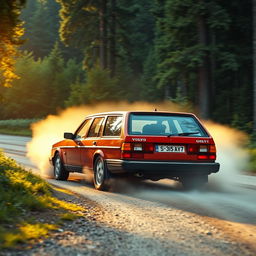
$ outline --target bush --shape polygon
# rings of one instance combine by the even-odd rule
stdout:
[[[0,133],[6,134],[21,135],[30,136],[31,134],[32,133],[30,128],[33,123],[38,121],[40,119],[15,119],[11,120],[0,120]]]

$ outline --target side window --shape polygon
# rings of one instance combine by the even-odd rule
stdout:
[[[104,120],[104,117],[99,117],[101,118],[95,118],[91,126],[87,137],[97,137],[99,134],[103,120]]]
[[[103,135],[106,136],[120,136],[121,132],[122,120],[123,120],[122,116],[109,116],[107,119]]]
[[[76,138],[80,138],[85,137],[87,133],[91,123],[91,119],[87,119],[84,123],[83,125],[78,132],[76,136]]]

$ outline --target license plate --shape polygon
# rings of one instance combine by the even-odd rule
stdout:
[[[156,152],[163,152],[178,153],[185,153],[185,148],[184,146],[168,145],[156,145]]]

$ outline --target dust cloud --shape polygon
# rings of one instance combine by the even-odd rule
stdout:
[[[214,139],[216,144],[217,152],[217,160],[220,164],[220,171],[215,175],[210,175],[210,181],[217,186],[228,189],[232,189],[233,186],[239,183],[239,174],[243,173],[247,169],[249,157],[248,153],[245,147],[248,141],[248,136],[244,133],[226,126],[221,125],[208,121],[203,123]]]

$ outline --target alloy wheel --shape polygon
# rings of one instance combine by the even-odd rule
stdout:
[[[97,162],[96,169],[95,181],[97,185],[101,185],[103,183],[104,179],[104,165],[102,160],[100,158]]]

